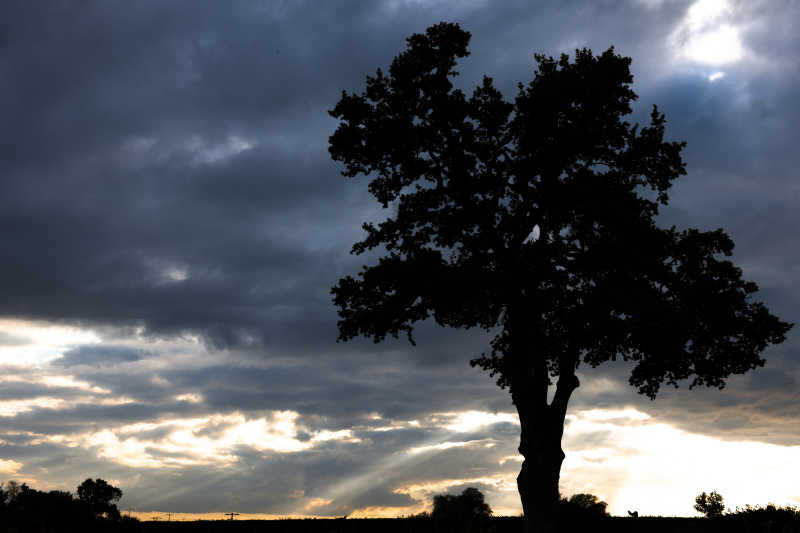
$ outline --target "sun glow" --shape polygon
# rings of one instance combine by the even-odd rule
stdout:
[[[733,9],[728,0],[697,0],[689,7],[683,20],[672,36],[673,44],[679,50],[682,57],[694,62],[715,65],[721,65],[730,63],[740,60],[744,55],[744,48],[741,40],[740,31],[733,21]]]
[[[743,55],[743,50],[738,31],[732,27],[725,24],[717,28],[703,32],[693,37],[688,41],[684,51],[687,57],[694,61],[716,65],[726,64],[739,60]]]
[[[692,505],[694,496],[702,491],[716,490],[725,496],[726,505],[731,507],[772,502],[779,504],[796,504],[800,502],[791,499],[796,492],[793,481],[800,476],[800,466],[795,459],[800,453],[800,446],[780,446],[758,442],[734,442],[685,432],[667,424],[655,422],[643,413],[628,408],[626,417],[586,415],[596,410],[568,415],[569,425],[565,433],[564,446],[566,457],[562,469],[562,488],[566,493],[591,492],[608,502],[611,514],[625,515],[627,509],[636,509],[640,514],[693,516]]]

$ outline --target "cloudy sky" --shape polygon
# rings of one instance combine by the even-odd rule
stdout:
[[[761,288],[759,296],[782,320],[800,322],[800,186],[798,170],[800,3],[792,0],[594,0],[549,2],[468,0],[282,1],[26,1],[0,3],[0,335],[0,480],[20,480],[40,489],[72,489],[86,477],[101,477],[124,489],[121,507],[142,512],[386,516],[421,512],[434,494],[478,487],[498,514],[520,513],[516,490],[518,423],[509,395],[467,361],[485,349],[489,338],[482,334],[422,326],[416,348],[404,341],[336,343],[336,314],[328,290],[342,275],[356,272],[366,258],[348,255],[364,221],[383,215],[361,179],[345,179],[326,151],[336,122],[326,114],[344,90],[361,91],[365,75],[389,64],[411,34],[446,19],[472,32],[471,55],[460,64],[459,84],[469,90],[487,73],[508,97],[533,74],[533,52],[560,54],[583,46],[630,55],[639,99],[632,120],[641,119],[655,102],[667,114],[669,139],[687,141],[688,174],[675,185],[662,224],[727,230],[737,244],[734,259]],[[730,505],[800,502],[800,333],[794,329],[784,344],[767,349],[767,367],[731,380],[725,391],[668,389],[653,403],[627,385],[625,364],[583,372],[568,415],[562,493],[593,492],[609,503],[611,513],[691,515],[695,494],[717,489]]]

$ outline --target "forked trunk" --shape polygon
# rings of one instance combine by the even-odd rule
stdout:
[[[579,384],[577,377],[573,374],[560,376],[552,404],[546,405],[546,382],[543,394],[529,394],[537,389],[532,380],[524,391],[512,392],[512,396],[517,407],[521,424],[521,437],[519,451],[524,457],[521,471],[517,478],[518,488],[523,508],[526,533],[555,533],[557,526],[557,506],[559,499],[559,487],[560,469],[565,456],[561,447],[561,442],[567,403],[571,394]]]

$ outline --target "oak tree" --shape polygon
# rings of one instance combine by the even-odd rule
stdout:
[[[674,180],[686,173],[681,154],[684,143],[664,141],[665,117],[654,105],[646,126],[626,122],[636,95],[631,88],[630,60],[610,49],[595,57],[589,49],[577,50],[574,58],[537,55],[534,78],[508,102],[487,76],[469,97],[452,85],[457,60],[467,56],[470,35],[456,24],[441,23],[407,39],[407,49],[395,57],[388,71],[368,76],[363,94],[345,93],[329,114],[340,121],[328,148],[333,159],[344,164],[344,176],[367,175],[371,192],[388,213],[385,221],[363,224],[366,236],[352,247],[356,255],[376,248],[384,255],[354,276],[343,277],[332,289],[341,341],[364,335],[378,341],[405,333],[412,342],[413,324],[431,318],[443,326],[462,328],[480,327],[496,333],[487,352],[471,360],[509,389],[521,423],[520,453],[525,457],[517,480],[528,531],[553,529],[563,455],[561,441],[568,402],[579,381],[575,371],[581,363],[594,367],[618,359],[633,362],[629,383],[652,400],[662,384],[723,387],[727,377],[764,365],[760,353],[771,343],[781,343],[790,327],[750,297],[758,290],[729,259],[735,244],[723,230],[660,228],[655,219]],[[553,399],[548,403],[548,388],[555,384]]]
[[[77,487],[77,493],[78,499],[86,505],[89,512],[93,517],[105,516],[110,519],[116,520],[120,520],[120,514],[116,504],[121,498],[123,494],[122,490],[109,484],[109,483],[100,478],[94,479],[88,478]]]

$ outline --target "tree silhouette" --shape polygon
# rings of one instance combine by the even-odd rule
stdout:
[[[715,517],[723,515],[724,507],[723,498],[718,492],[713,491],[708,494],[703,492],[696,497],[695,502],[694,509],[708,517]]]
[[[331,290],[339,315],[339,340],[365,335],[377,342],[404,332],[413,344],[413,324],[432,317],[441,326],[497,330],[489,351],[471,361],[509,388],[521,421],[520,453],[525,457],[517,480],[528,530],[553,530],[563,452],[561,442],[567,403],[579,383],[575,372],[581,362],[594,367],[608,360],[634,361],[629,383],[653,400],[663,382],[675,386],[688,377],[693,385],[724,387],[726,377],[764,365],[760,355],[769,343],[781,343],[791,325],[770,314],[764,304],[749,299],[758,286],[741,279],[741,270],[721,256],[731,256],[734,244],[723,230],[659,228],[654,220],[672,182],[686,171],[681,156],[682,143],[664,141],[665,117],[654,106],[647,126],[632,125],[624,120],[636,95],[631,89],[630,58],[618,56],[612,48],[595,57],[589,49],[577,50],[574,60],[535,55],[538,67],[530,84],[521,86],[514,102],[506,101],[487,76],[469,97],[452,85],[457,59],[466,57],[470,34],[455,24],[441,23],[407,39],[407,49],[394,59],[389,70],[367,77],[364,94],[344,93],[330,114],[341,121],[330,139],[330,156],[344,164],[344,176],[369,175],[369,190],[390,214],[380,224],[364,223],[366,237],[351,248],[356,255],[377,248],[386,252],[376,263],[340,280]],[[555,379],[555,394],[548,405],[548,389]]]
[[[434,496],[431,517],[435,520],[449,525],[460,531],[478,529],[482,521],[492,516],[492,511],[489,505],[484,501],[484,496],[477,488],[468,487],[459,495],[452,495],[444,494]]]
[[[96,517],[105,515],[107,517],[114,520],[120,520],[120,514],[116,504],[122,497],[122,490],[107,483],[105,480],[98,478],[95,480],[88,478],[77,487],[77,496],[80,501],[86,504],[92,516]]]
[[[102,480],[87,480],[78,487],[79,496],[76,500],[71,492],[56,490],[45,492],[31,488],[27,484],[10,481],[4,484],[0,483],[0,531],[107,531],[112,525],[109,519],[113,521],[113,531],[138,530],[137,520],[130,517],[121,519],[115,505],[111,502],[118,500],[122,493],[120,489],[113,487]]]
[[[584,493],[573,494],[569,499],[562,498],[559,505],[561,514],[568,514],[577,515],[582,517],[594,519],[609,516],[606,510],[607,503],[599,500],[596,495]]]

